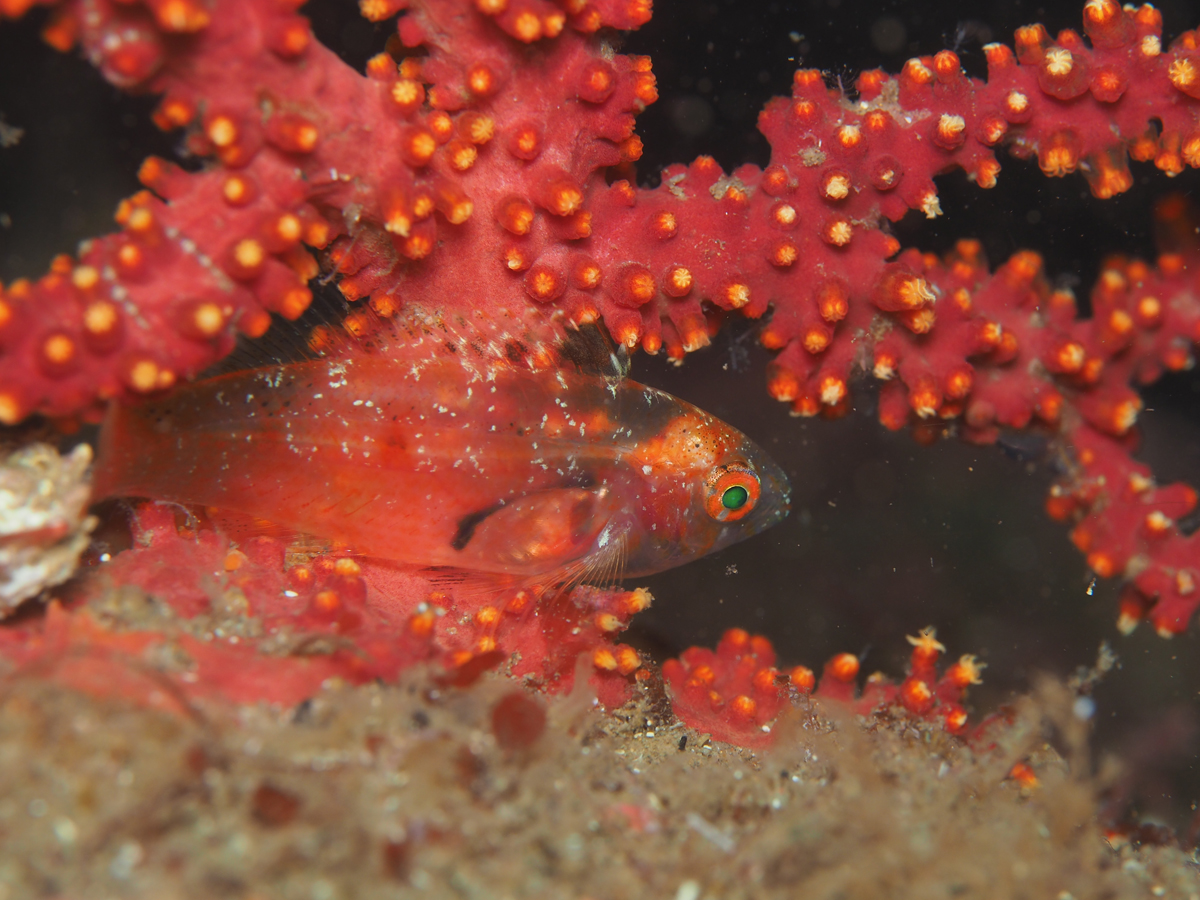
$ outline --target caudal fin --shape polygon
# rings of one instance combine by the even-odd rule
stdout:
[[[109,407],[101,427],[93,470],[92,487],[93,502],[115,497],[148,495],[142,477],[149,466],[153,466],[152,453],[154,447],[162,441],[162,436],[154,434],[137,412],[120,403],[112,402]]]

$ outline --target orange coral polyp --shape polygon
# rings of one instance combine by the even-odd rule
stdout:
[[[833,330],[824,326],[813,325],[802,334],[802,344],[808,353],[816,355],[827,349],[833,340]]]
[[[860,669],[860,665],[857,657],[849,653],[841,653],[832,658],[827,665],[826,672],[838,681],[845,683],[851,683],[856,679]]]
[[[853,225],[849,219],[834,217],[827,220],[821,231],[821,238],[834,247],[844,247],[849,244],[853,236]]]
[[[665,240],[674,237],[678,229],[678,225],[677,220],[674,214],[668,211],[661,211],[653,216],[651,220],[651,229],[654,235],[661,240]]]
[[[538,264],[529,269],[525,277],[526,290],[531,298],[540,303],[549,303],[561,296],[565,288],[565,278],[551,267]]]
[[[773,265],[782,268],[787,268],[794,264],[799,258],[799,248],[792,241],[784,239],[776,243],[768,254],[768,258]]]
[[[624,268],[618,278],[618,293],[614,299],[619,304],[628,308],[638,308],[643,306],[655,297],[657,293],[657,287],[653,275],[646,267],[638,265],[631,265]]]
[[[424,129],[413,129],[401,144],[401,154],[407,163],[415,167],[422,167],[428,164],[437,148],[437,142],[432,132]]]
[[[781,203],[774,204],[771,210],[770,215],[771,219],[776,226],[783,228],[791,228],[798,220],[798,213],[794,206],[788,203]]]
[[[751,298],[749,285],[739,281],[735,281],[726,284],[723,289],[721,296],[725,304],[734,309],[739,309],[745,306],[749,303]]]
[[[426,96],[424,86],[412,79],[401,78],[394,82],[390,91],[390,95],[394,104],[402,114],[410,114],[422,106]]]
[[[568,216],[580,210],[583,202],[583,193],[578,186],[570,182],[562,180],[552,182],[545,187],[543,205],[548,211],[558,216]]]
[[[466,84],[471,93],[477,97],[482,98],[488,97],[495,93],[499,86],[497,77],[494,71],[485,64],[476,64],[469,68],[466,74]]]
[[[39,363],[48,376],[56,378],[63,377],[73,372],[78,362],[78,346],[74,338],[64,332],[57,332],[46,336],[41,342],[39,357]]]

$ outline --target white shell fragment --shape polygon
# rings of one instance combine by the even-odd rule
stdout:
[[[0,465],[0,618],[9,615],[24,601],[68,579],[72,574],[96,524],[96,518],[86,514],[90,495],[87,471],[92,459],[91,447],[83,443],[63,457],[50,445],[34,444],[11,453]]]

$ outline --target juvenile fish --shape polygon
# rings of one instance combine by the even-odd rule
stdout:
[[[113,406],[103,427],[94,478],[95,497],[140,496],[233,511],[348,547],[362,554],[419,566],[442,566],[560,583],[648,575],[698,558],[768,528],[788,514],[790,489],[784,472],[743,434],[686,402],[641,384],[567,369],[540,371],[501,365],[482,371],[449,354],[416,365],[381,355],[307,361],[229,374],[182,386],[163,401]]]

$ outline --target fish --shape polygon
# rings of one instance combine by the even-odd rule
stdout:
[[[182,385],[166,397],[134,405],[113,403],[102,426],[93,477],[93,498],[140,497],[237,513],[362,554],[411,566],[543,584],[613,583],[670,569],[768,529],[788,515],[791,489],[785,472],[746,435],[683,400],[630,379],[573,367],[513,363],[513,353],[472,354],[465,345],[446,342],[446,348],[340,354],[228,372]]]

